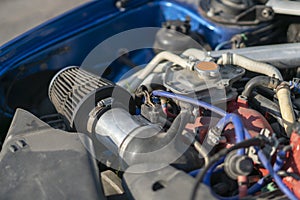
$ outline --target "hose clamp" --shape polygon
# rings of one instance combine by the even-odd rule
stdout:
[[[290,88],[289,84],[285,82],[281,82],[276,88],[276,94],[279,90],[283,89],[287,89],[290,90]]]

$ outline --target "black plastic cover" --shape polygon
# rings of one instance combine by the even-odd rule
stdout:
[[[193,187],[195,183],[195,179],[189,175],[182,171],[178,170],[173,167],[162,164],[146,164],[141,164],[132,166],[127,169],[123,177],[125,192],[129,194],[131,199],[140,200],[163,200],[167,199],[178,200],[189,199],[191,196]],[[211,200],[216,199],[211,193],[209,188],[205,185],[201,184],[198,189],[197,195],[197,199],[209,199]],[[152,169],[160,169],[154,171]]]
[[[2,149],[0,156],[0,195],[1,199],[22,199],[26,200],[39,199],[105,199],[99,178],[98,169],[95,161],[92,156],[93,152],[92,144],[82,135],[78,133],[69,133],[52,128],[28,112],[18,108],[15,115]]]

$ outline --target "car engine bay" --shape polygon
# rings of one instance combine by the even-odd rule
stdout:
[[[91,2],[54,20],[42,25],[0,48],[0,126],[1,140],[0,167],[0,196],[6,199],[177,199],[300,199],[300,16],[300,2],[279,0],[153,0],[122,0],[114,1],[104,0]]]

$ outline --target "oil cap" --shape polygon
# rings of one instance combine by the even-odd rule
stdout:
[[[219,67],[219,65],[214,62],[202,61],[195,63],[194,70],[199,74],[197,75],[201,78],[215,78],[220,76]]]

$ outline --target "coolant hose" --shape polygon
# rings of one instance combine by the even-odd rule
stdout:
[[[161,62],[166,60],[167,61],[173,62],[173,63],[182,67],[186,69],[188,69],[192,70],[193,66],[193,64],[177,55],[170,52],[165,51],[158,54],[147,64],[145,68],[141,70],[141,73],[139,73],[136,79],[135,78],[131,84],[130,82],[130,90],[134,92],[147,76],[149,76],[158,65]]]
[[[252,78],[246,85],[244,90],[241,95],[247,98],[250,96],[251,92],[255,87],[260,86],[266,87],[272,89],[276,89],[276,94],[278,99],[280,111],[283,120],[283,124],[285,131],[288,136],[291,131],[291,126],[295,121],[296,120],[290,95],[290,88],[288,84],[284,82],[281,82],[271,77],[263,76],[259,76]]]
[[[262,86],[267,88],[274,89],[278,86],[280,82],[278,80],[268,76],[257,76],[248,81],[242,93],[242,96],[249,97],[253,89],[258,86]]]
[[[291,128],[292,126],[295,122],[296,121],[292,103],[291,100],[290,93],[290,89],[288,84],[284,82],[282,82],[276,89],[276,94],[278,99],[280,110],[282,116],[284,128],[286,132],[286,133],[290,138]]]
[[[226,54],[222,54],[222,55],[221,59],[218,60],[218,64],[223,64],[223,65],[227,64],[231,64],[239,66],[249,71],[250,71],[266,75],[272,77],[276,78],[282,81],[283,79],[281,74],[279,70],[273,66],[266,63],[261,62],[257,61],[251,59],[237,54],[227,53]]]
[[[147,65],[138,76],[139,79],[143,80],[156,68],[159,63],[165,60],[172,62],[182,67],[187,69],[191,69],[192,65],[189,62],[177,55],[167,51],[164,51],[155,56]]]

